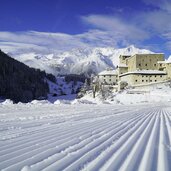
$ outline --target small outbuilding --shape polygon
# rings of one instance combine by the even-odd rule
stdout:
[[[116,85],[118,81],[118,72],[115,70],[108,69],[108,70],[103,71],[98,74],[98,79],[101,84],[108,85]]]

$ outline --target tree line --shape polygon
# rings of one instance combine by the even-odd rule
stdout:
[[[52,74],[48,74],[44,71],[40,71],[40,69],[37,69],[31,68],[24,64],[12,58],[11,57],[0,50],[0,97],[6,99],[10,99],[14,101],[14,103],[21,102],[29,102],[35,99],[46,99],[49,92],[49,87],[47,81],[47,79],[53,82],[56,82],[56,78]]]

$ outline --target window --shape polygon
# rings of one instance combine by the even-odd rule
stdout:
[[[138,65],[141,66],[141,64]]]
[[[145,81],[148,82],[148,80]]]
[[[156,64],[153,65],[156,66]]]
[[[145,76],[148,77],[148,75]]]
[[[156,74],[155,77],[157,77]]]
[[[144,80],[141,81],[144,82]]]
[[[157,80],[154,81],[157,82]]]
[[[149,81],[152,82],[152,80]]]
[[[104,78],[104,83],[106,81]]]
[[[111,79],[108,80],[111,81]]]
[[[105,74],[104,77],[106,77]]]
[[[159,76],[162,77],[162,75]]]
[[[144,65],[147,66],[147,64]]]
[[[141,76],[144,77],[144,75]]]
[[[137,80],[134,81],[137,82]]]

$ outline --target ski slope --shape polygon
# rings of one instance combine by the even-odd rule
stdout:
[[[152,105],[148,104],[144,105],[129,105],[131,106],[101,104],[101,105],[80,104],[70,105],[64,104],[60,105],[48,104],[26,104],[28,105],[21,104],[15,105],[0,105],[0,169],[4,171],[55,171],[76,171],[80,170],[85,171],[136,171],[171,171],[171,105],[158,104]]]

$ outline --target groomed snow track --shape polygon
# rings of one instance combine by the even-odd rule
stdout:
[[[107,171],[167,171],[171,171],[171,105],[138,105],[134,106],[110,105],[90,105],[63,105],[59,106],[55,105],[20,105],[0,106],[0,169],[4,171],[55,171],[76,171],[80,170],[89,171],[98,171],[96,170]]]

